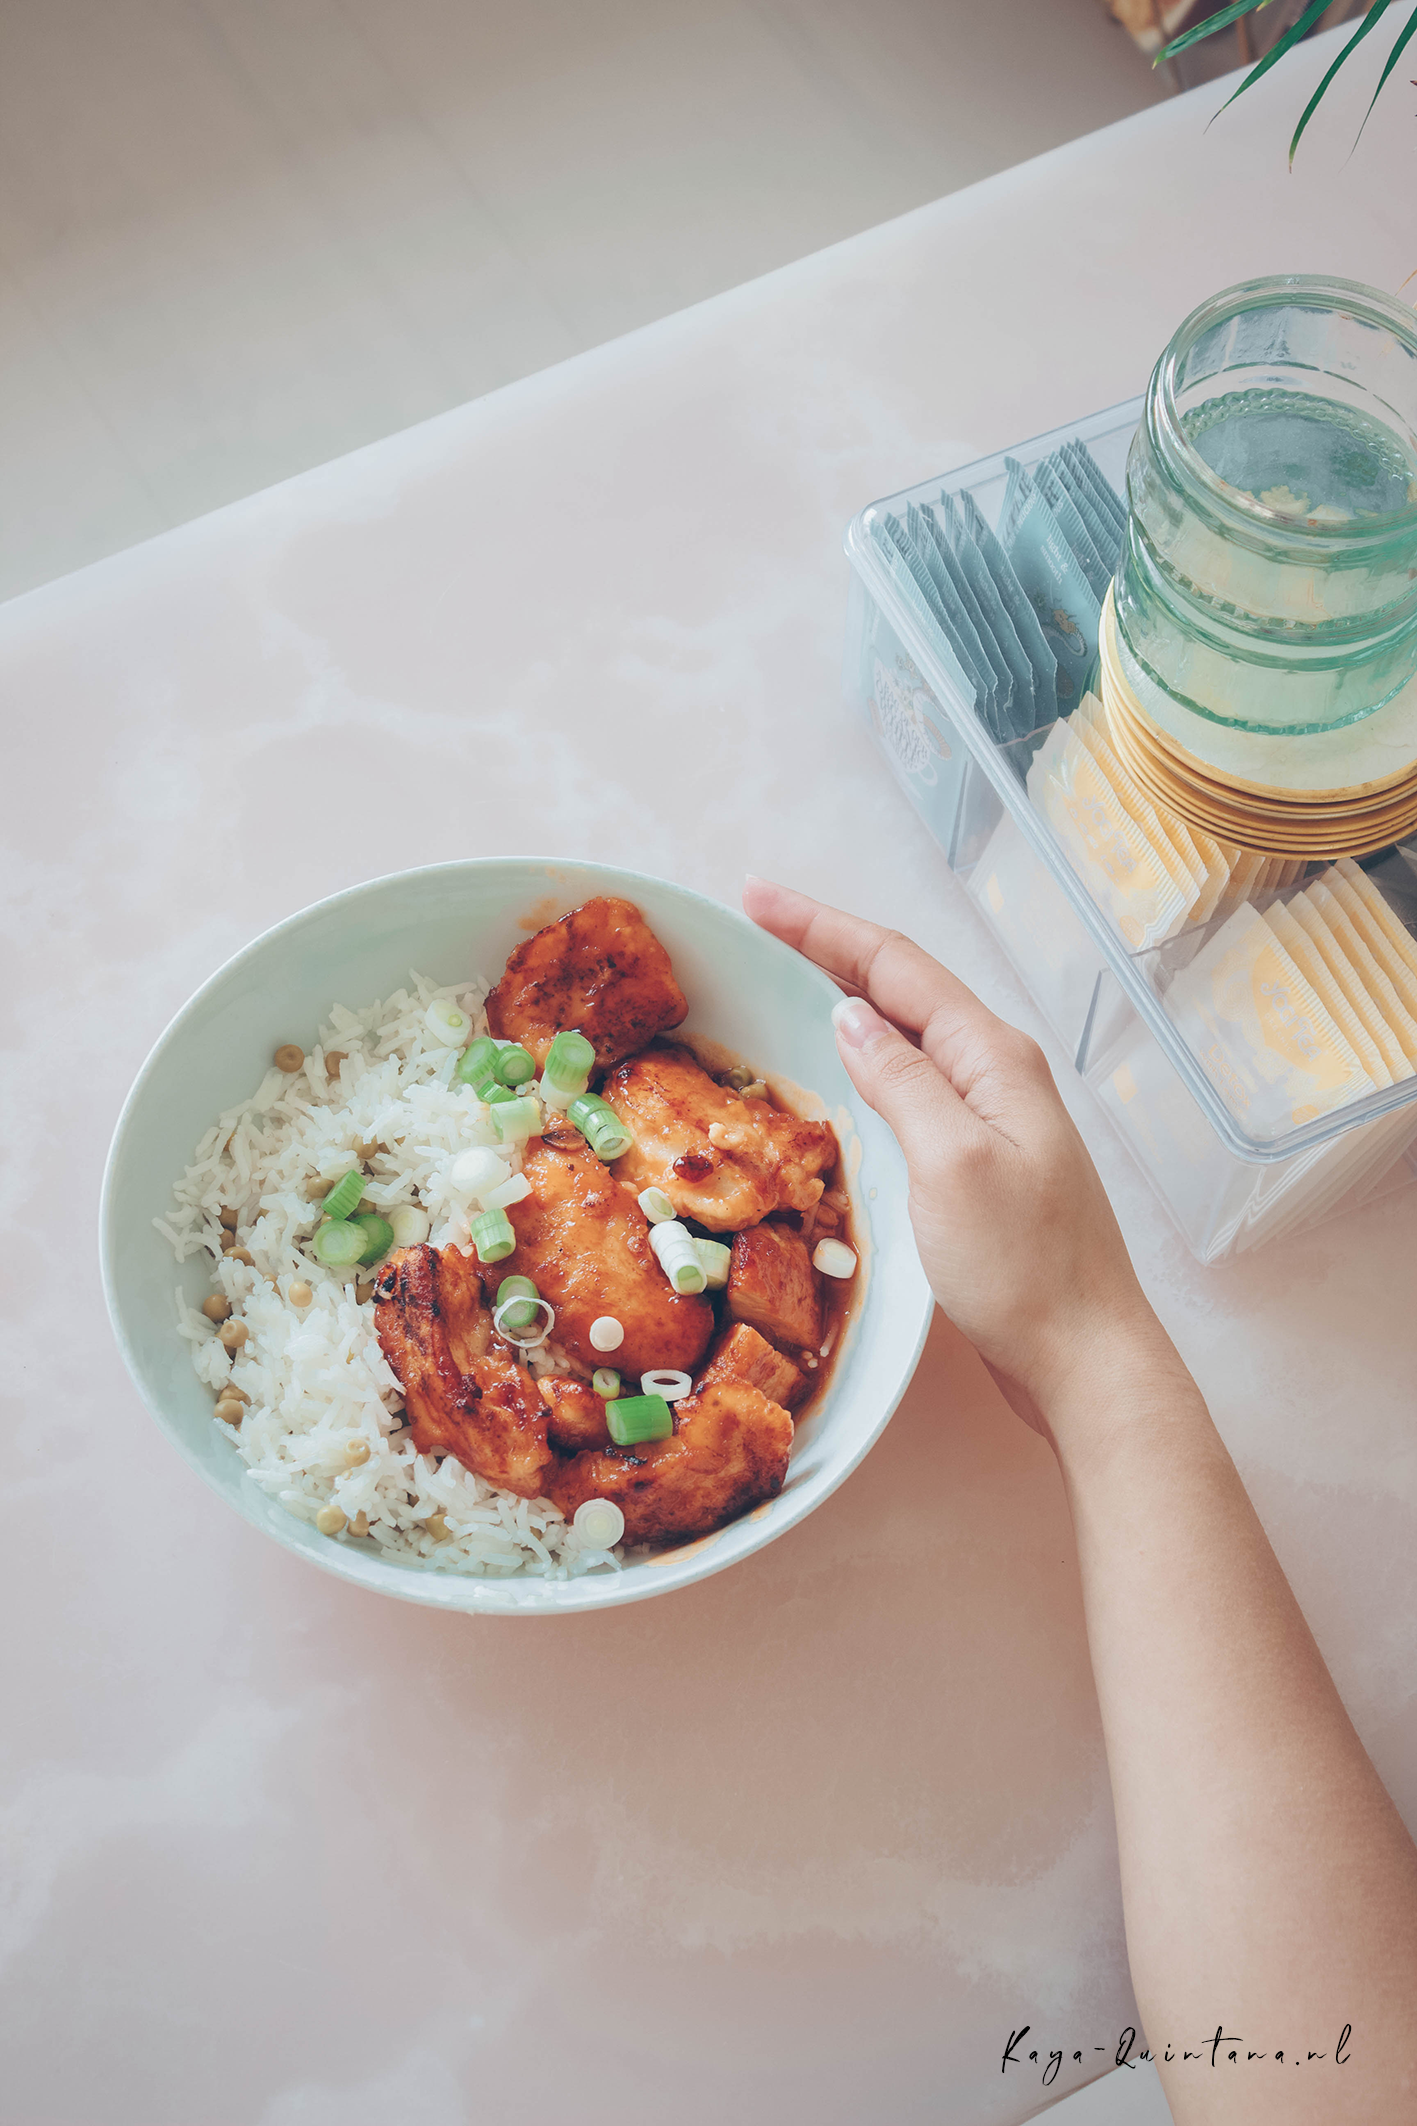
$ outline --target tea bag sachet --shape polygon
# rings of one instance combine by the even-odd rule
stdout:
[[[951,641],[942,635],[936,599],[926,596],[898,545],[877,525],[873,530],[877,548],[895,587],[904,601],[920,618],[929,634],[935,641],[945,669],[965,701],[976,703],[982,682],[973,668],[967,669]]]
[[[1266,860],[1261,852],[1237,847],[1236,856],[1232,861],[1230,878],[1221,895],[1215,912],[1223,917],[1233,913],[1236,907],[1250,899],[1255,889],[1255,882],[1263,869]]]
[[[1344,1199],[1351,1200],[1391,1165],[1412,1135],[1415,1121],[1405,1110],[1363,1122],[1326,1142],[1259,1170],[1241,1223],[1251,1234],[1251,1244],[1271,1239],[1324,1216]]]
[[[1156,1178],[1192,1244],[1207,1261],[1247,1248],[1315,1217],[1379,1179],[1413,1136],[1417,1114],[1380,1117],[1272,1166],[1255,1167],[1229,1160],[1217,1171],[1212,1128],[1147,1029],[1138,1021],[1125,1048],[1109,1056],[1107,1074],[1094,1086],[1117,1123]],[[1304,932],[1293,924],[1277,941],[1312,988],[1376,1085],[1385,1081],[1380,1057],[1376,1075],[1368,1066],[1373,1044],[1353,1044],[1350,1021],[1334,1015],[1329,990],[1347,1007]],[[1231,1068],[1227,1052],[1202,1058],[1217,1083]],[[1260,920],[1272,927],[1284,924],[1287,911],[1277,904]],[[1310,954],[1307,964],[1291,946],[1295,934]],[[1329,984],[1328,991],[1310,977],[1310,963]],[[1226,1100],[1249,1125],[1252,1111]]]
[[[1089,694],[1069,721],[1069,729],[1076,740],[1087,748],[1126,814],[1131,818],[1174,881],[1183,903],[1175,926],[1180,929],[1198,900],[1204,869],[1187,831],[1178,819],[1175,824],[1188,847],[1183,850],[1116,756],[1098,720],[1100,705],[1096,696]]]
[[[1265,919],[1278,940],[1318,996],[1374,1082],[1380,1089],[1395,1082],[1375,1042],[1362,1024],[1310,936],[1282,902],[1266,910]]]
[[[1175,851],[1181,872],[1196,880],[1196,898],[1185,919],[1189,923],[1209,923],[1226,888],[1239,851],[1231,842],[1218,842],[1201,827],[1194,827],[1168,806],[1146,796],[1113,748],[1107,727],[1107,711],[1091,692],[1069,718],[1079,738],[1088,744],[1132,818],[1148,833],[1163,837]]]
[[[1288,859],[1271,855],[1265,857],[1251,889],[1252,897],[1256,898],[1275,890],[1281,885]]]
[[[946,581],[944,569],[932,545],[923,538],[920,511],[911,503],[907,506],[905,522],[905,547],[913,559],[917,558],[923,564],[932,584],[935,598],[940,600],[942,583]],[[900,519],[891,518],[892,536],[899,536]]]
[[[1263,1175],[1248,1216],[1270,1236],[1288,1229],[1300,1219],[1322,1215],[1337,1202],[1383,1172],[1417,1132],[1417,1113],[1399,1110],[1347,1132],[1297,1161],[1286,1161]],[[1298,895],[1289,906],[1277,901],[1266,910],[1264,918],[1343,1032],[1376,1088],[1413,1076],[1413,1066],[1390,1038],[1386,1047],[1398,1058],[1396,1070],[1389,1069],[1383,1053],[1350,1003],[1349,996],[1303,922],[1293,912],[1297,906],[1316,928],[1322,920],[1307,895]],[[1335,945],[1329,947],[1336,964],[1348,964]]]
[[[1345,957],[1368,990],[1408,1061],[1417,1067],[1417,1021],[1391,977],[1360,936],[1343,905],[1321,880],[1312,881],[1303,896],[1318,911]]]
[[[1010,472],[999,539],[1057,661],[1056,689],[1060,713],[1067,714],[1086,690],[1089,672],[1096,658],[1102,607],[1046,501],[1019,463],[1006,459]]]
[[[1191,828],[1198,846],[1209,860],[1213,849],[1218,875],[1214,893],[1208,897],[1203,895],[1193,918],[1196,923],[1206,923],[1224,910],[1227,897],[1231,892],[1235,874],[1245,855],[1240,846],[1212,836],[1203,836],[1199,830]]]
[[[1039,619],[1003,548],[967,489],[961,496],[964,527],[978,549],[1030,665],[1033,677],[1034,729],[1053,723],[1058,713],[1057,680],[1058,662],[1044,635]]]
[[[1417,941],[1387,900],[1377,883],[1351,858],[1343,858],[1332,867],[1339,877],[1346,881],[1366,910],[1373,925],[1387,937],[1393,950],[1417,978]]]
[[[1033,475],[1035,486],[1041,491],[1099,602],[1105,599],[1112,572],[1106,567],[1080,513],[1050,460],[1044,460]]]
[[[1035,808],[1050,822],[1075,871],[1133,950],[1142,950],[1163,940],[1184,920],[1188,899],[1163,860],[1128,813],[1098,763],[1065,721],[1058,721],[1049,732],[1028,770],[1027,787]]]
[[[1099,516],[1104,524],[1110,525],[1119,551],[1126,532],[1127,510],[1122,498],[1111,485],[1086,446],[1075,440],[1063,446],[1060,456],[1070,468],[1078,482],[1088,488]]]
[[[1344,1106],[1375,1088],[1355,1052],[1269,926],[1252,906],[1241,906],[1175,978],[1164,996],[1165,1007],[1230,1111],[1254,1139],[1269,1138]]]
[[[1236,852],[1232,845],[1223,845],[1199,828],[1190,826],[1174,810],[1145,796],[1111,746],[1105,711],[1097,695],[1088,694],[1070,722],[1096,754],[1126,807],[1143,827],[1165,837],[1185,873],[1196,880],[1198,890],[1187,920],[1198,925],[1208,921],[1229,879]]]
[[[941,536],[931,510],[920,510],[913,501],[905,511],[905,528],[937,587],[946,627],[969,645],[969,652],[987,683],[977,705],[981,723],[996,745],[1009,731],[1009,704],[1013,687],[1009,669],[988,638],[988,630],[953,556]]]
[[[1411,1065],[1379,999],[1334,934],[1321,911],[1307,893],[1297,895],[1287,904],[1288,912],[1310,938],[1359,1021],[1376,1046],[1394,1083],[1411,1074]]]
[[[933,514],[971,587],[990,637],[1009,671],[1011,682],[1008,738],[1024,736],[1036,727],[1032,667],[1007,612],[977,544],[969,533],[951,495],[943,490]]]
[[[1104,523],[1096,508],[1090,491],[1060,451],[1050,455],[1042,467],[1055,479],[1078,513],[1107,581],[1115,574],[1120,547],[1120,542],[1110,522]]]
[[[887,513],[882,520],[884,535],[907,570],[937,626],[946,625],[946,616],[935,580],[925,555],[916,542],[911,539],[904,525],[894,515]],[[977,654],[965,658],[977,666],[983,675],[989,668]]]
[[[979,902],[1050,1025],[1064,1042],[1075,1050],[1104,960],[1102,950],[1081,920],[1054,873],[1051,861],[1037,852],[1007,810],[1000,817],[969,878],[968,890]]]
[[[988,729],[995,715],[992,673],[976,634],[961,615],[952,614],[944,605],[923,554],[915,548],[899,519],[887,514],[877,544],[894,561],[896,582],[910,585],[911,602],[928,617],[935,635],[942,636],[960,674],[963,694],[973,705]]]
[[[1354,866],[1373,900],[1353,886],[1351,877],[1338,866],[1332,866],[1318,881],[1337,898],[1358,936],[1362,938],[1375,961],[1385,972],[1410,1015],[1417,1016],[1417,946],[1366,876]],[[1378,906],[1382,911],[1381,918],[1375,911]]]

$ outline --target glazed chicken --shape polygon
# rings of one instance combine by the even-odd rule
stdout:
[[[632,1378],[655,1367],[692,1372],[703,1356],[714,1328],[713,1310],[706,1298],[676,1295],[650,1247],[648,1223],[632,1189],[591,1151],[583,1136],[568,1122],[555,1118],[529,1149],[522,1168],[532,1193],[507,1211],[517,1239],[516,1250],[487,1273],[494,1290],[505,1275],[527,1275],[556,1312],[555,1340],[587,1373],[605,1364]],[[613,1316],[624,1328],[624,1342],[611,1353],[599,1352],[589,1341],[590,1326],[600,1316]]]
[[[589,1498],[613,1500],[625,1515],[624,1542],[668,1546],[704,1536],[780,1492],[795,1432],[790,1411],[810,1394],[813,1376],[794,1361],[818,1346],[822,1319],[821,1285],[802,1235],[773,1214],[813,1212],[839,1154],[834,1131],[717,1084],[684,1047],[648,1044],[683,1021],[688,1008],[666,953],[631,902],[599,897],[561,917],[517,948],[486,1005],[492,1035],[523,1043],[541,1063],[557,1031],[578,1028],[592,1043],[606,1099],[635,1134],[630,1150],[605,1163],[567,1117],[551,1113],[522,1156],[529,1193],[506,1209],[516,1248],[493,1265],[453,1247],[412,1246],[390,1255],[376,1278],[374,1315],[382,1349],[401,1385],[414,1442],[421,1454],[450,1454],[489,1482],[527,1498],[548,1497],[570,1519]],[[717,1349],[704,1361],[717,1322],[713,1299],[677,1293],[650,1246],[650,1225],[636,1198],[650,1185],[665,1191],[679,1215],[733,1239]],[[672,1402],[672,1436],[626,1448],[612,1443],[605,1400],[583,1375],[611,1367],[634,1396],[642,1373],[665,1370],[698,1377],[692,1392]],[[528,1277],[554,1314],[554,1344],[577,1371],[534,1378],[492,1322],[495,1293],[508,1276]],[[590,1344],[591,1324],[608,1315],[621,1325],[622,1342],[608,1353]]]
[[[809,1383],[804,1372],[745,1322],[732,1323],[695,1386],[698,1393],[708,1384],[725,1379],[741,1381],[759,1389],[769,1400],[791,1410],[805,1393]]]
[[[669,956],[632,902],[602,896],[591,900],[541,930],[513,952],[501,980],[487,997],[488,1024],[492,1035],[521,1042],[541,1065],[558,1029],[577,1029],[595,1046],[597,1071],[607,1070],[658,1034],[682,1023],[688,1004],[675,979]]]
[[[589,1497],[611,1498],[624,1512],[626,1543],[673,1544],[706,1534],[779,1493],[785,1477],[794,1429],[789,1413],[745,1381],[722,1379],[704,1383],[700,1392],[674,1404],[674,1436],[632,1448],[581,1452],[568,1461],[556,1461],[547,1479],[547,1494],[569,1519]]]
[[[415,1446],[421,1454],[450,1454],[486,1481],[533,1500],[545,1494],[545,1472],[552,1459],[546,1405],[528,1372],[493,1334],[491,1318],[483,1303],[477,1262],[453,1246],[440,1250],[422,1244],[393,1253],[380,1271],[375,1288],[375,1321],[381,1347],[401,1386]]]
[[[616,1172],[636,1193],[652,1185],[664,1189],[678,1213],[716,1232],[740,1231],[778,1209],[811,1210],[824,1191],[823,1176],[836,1162],[839,1147],[829,1124],[803,1120],[716,1083],[689,1052],[677,1046],[661,1046],[634,1056],[613,1072],[604,1086],[604,1098],[635,1134],[635,1144],[616,1161]]]
[[[606,1402],[590,1384],[575,1375],[544,1376],[538,1384],[542,1396],[548,1407],[548,1436],[553,1447],[560,1453],[574,1454],[586,1449],[609,1447],[611,1443],[606,1417]]]
[[[782,1224],[764,1224],[736,1234],[732,1244],[727,1289],[727,1309],[735,1320],[748,1323],[772,1344],[814,1352],[822,1335],[822,1311],[818,1278],[807,1246],[799,1234]]]

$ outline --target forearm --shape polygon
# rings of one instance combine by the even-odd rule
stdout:
[[[1130,1956],[1140,2006],[1154,2044],[1197,2053],[1220,2026],[1242,2039],[1237,2073],[1197,2074],[1195,2059],[1161,2067],[1178,2121],[1382,2122],[1417,2117],[1417,1856],[1352,1730],[1301,1615],[1198,1394],[1143,1299],[1105,1193],[1037,1046],[990,1014],[952,974],[897,934],[758,880],[744,895],[750,914],[827,970],[848,993],[834,1009],[840,1055],[857,1091],[891,1126],[907,1157],[915,1235],[934,1291],[1026,1421],[1049,1432],[1059,1453],[1077,1533],[1087,1624],[1115,1797]],[[1350,2064],[1335,2069],[1331,2056],[1345,2022],[1353,2024]],[[1308,2051],[1328,2053],[1326,2078],[1308,2065]]]
[[[1177,2061],[1161,2069],[1177,2121],[1390,2121],[1417,2109],[1417,1854],[1355,1734],[1242,1485],[1194,1386],[1158,1329],[1092,1355],[1048,1410],[1076,1529],[1088,1632],[1113,1784],[1131,1967],[1146,2032],[1159,2053],[1170,2041]],[[1179,2057],[1206,2048],[1219,2025],[1242,2042],[1240,2065],[1225,2075]],[[1284,2077],[1273,2054],[1326,2052],[1330,2073]],[[1345,2022],[1353,2024],[1349,2064],[1332,2072],[1334,2048]],[[1245,2051],[1269,2054],[1264,2074]]]

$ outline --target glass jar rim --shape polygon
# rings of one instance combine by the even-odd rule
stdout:
[[[1335,276],[1287,275],[1265,277],[1232,285],[1202,302],[1182,321],[1158,359],[1148,392],[1146,416],[1164,456],[1204,493],[1222,519],[1317,557],[1325,548],[1343,550],[1384,542],[1401,530],[1417,531],[1417,496],[1399,511],[1319,524],[1246,500],[1214,471],[1187,436],[1177,408],[1176,383],[1180,366],[1199,340],[1221,324],[1248,311],[1293,307],[1324,308],[1358,317],[1395,335],[1417,362],[1417,312],[1371,285]]]

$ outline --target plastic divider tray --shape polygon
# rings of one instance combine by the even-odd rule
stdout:
[[[1221,1094],[1225,1059],[1189,1043],[1165,1007],[1168,987],[1224,919],[1189,927],[1148,951],[1132,951],[1095,900],[1026,790],[1026,772],[1051,725],[1006,745],[995,743],[960,690],[929,624],[896,591],[871,535],[873,519],[968,490],[992,528],[998,526],[1008,476],[1003,452],[874,503],[853,518],[844,540],[852,571],[844,677],[848,697],[865,713],[897,779],[1017,967],[1039,1008],[1122,1135],[1199,1259],[1213,1262],[1417,1180],[1417,1074],[1275,1135],[1250,1134]],[[1143,402],[1138,398],[1012,448],[1007,454],[1031,469],[1074,437],[1086,445],[1118,493],[1125,496],[1125,461]],[[1408,930],[1417,932],[1417,842],[1366,865]],[[1257,908],[1289,895],[1283,891],[1254,897]]]

